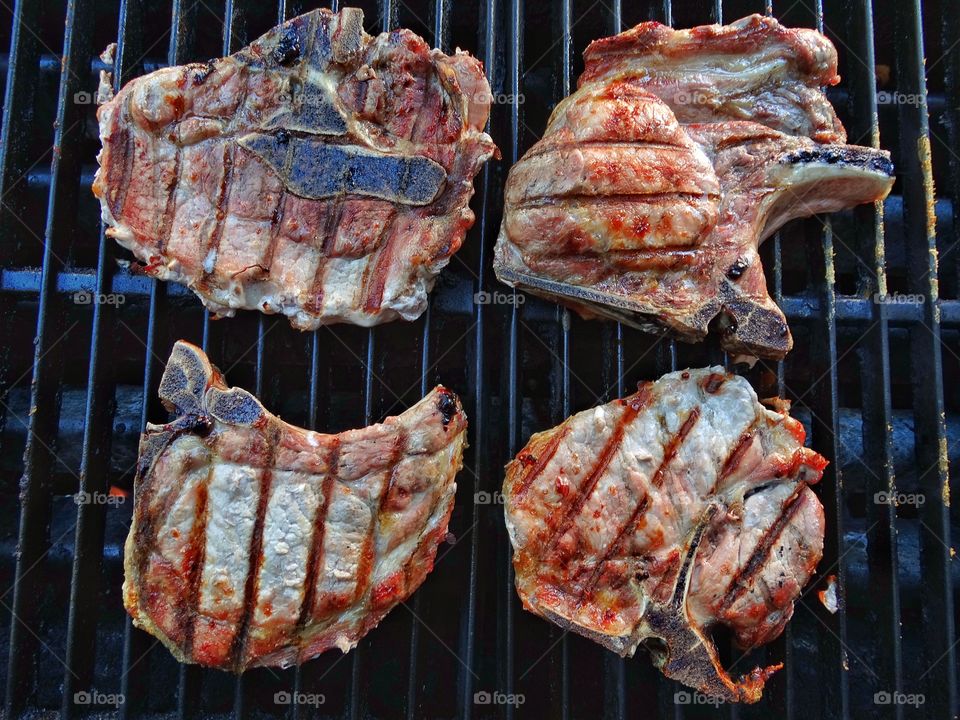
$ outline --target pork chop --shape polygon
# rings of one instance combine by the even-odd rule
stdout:
[[[574,415],[556,428],[536,434],[507,468],[503,489],[507,527],[513,547],[517,589],[526,609],[627,657],[644,643],[662,673],[720,700],[754,702],[760,698],[766,678],[780,666],[757,668],[740,679],[731,678],[720,664],[709,631],[720,624],[729,627],[740,646],[751,649],[778,636],[792,615],[794,602],[821,559],[824,535],[823,508],[808,484],[818,482],[827,461],[804,445],[804,427],[785,413],[764,409],[746,379],[716,367],[671,373],[641,386],[636,394]]]
[[[401,317],[411,321],[422,313],[437,275],[459,248],[475,217],[469,207],[475,173],[497,149],[483,129],[489,112],[490,92],[481,64],[464,51],[447,56],[405,28],[371,38],[363,30],[363,12],[346,7],[336,14],[322,8],[289,20],[227,58],[162,69],[132,81],[98,110],[102,148],[94,187],[109,234],[137,257],[147,275],[188,285],[216,315],[233,315],[238,308],[285,314],[300,330],[343,321],[368,326]]]
[[[431,571],[438,547],[447,532],[465,440],[466,418],[455,395],[440,385],[403,414],[362,429],[327,436],[289,425],[267,411],[254,396],[239,388],[229,388],[201,350],[183,341],[176,343],[160,384],[160,397],[177,418],[164,425],[149,424],[141,439],[133,521],[125,547],[123,601],[135,624],[159,638],[180,661],[240,672],[251,666],[287,666],[305,661],[335,646],[346,653],[397,604],[411,595]]]
[[[511,170],[506,184],[504,218],[496,248],[495,272],[503,282],[561,302],[588,317],[603,316],[688,341],[700,341],[715,322],[725,350],[763,357],[783,358],[793,341],[783,313],[769,297],[757,246],[789,220],[884,199],[893,184],[893,168],[886,151],[846,144],[845,131],[820,86],[837,84],[837,53],[827,38],[813,30],[784,28],[773,19],[755,15],[726,26],[712,25],[677,31],[653,21],[591,44],[585,52],[586,67],[576,92],[555,107],[543,136]]]

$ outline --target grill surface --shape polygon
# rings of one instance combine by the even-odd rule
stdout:
[[[0,324],[5,342],[0,350],[0,633],[5,717],[117,715],[125,718],[242,716],[407,717],[744,717],[954,717],[957,711],[956,608],[949,479],[960,454],[960,319],[957,206],[960,196],[960,11],[955,4],[845,0],[824,9],[816,0],[694,3],[553,0],[547,3],[363,2],[369,32],[406,25],[443,49],[467,48],[483,60],[497,99],[490,128],[504,155],[477,178],[477,225],[439,282],[423,319],[373,329],[337,327],[302,335],[280,320],[251,314],[213,323],[188,291],[137,276],[115,262],[123,254],[105,237],[90,188],[98,145],[92,94],[102,48],[116,39],[118,82],[159,67],[226,54],[313,3],[242,0],[100,1],[0,0],[6,83],[0,142]],[[762,396],[790,397],[814,447],[832,462],[818,490],[827,510],[828,536],[821,568],[782,639],[744,659],[727,638],[718,638],[724,660],[742,672],[759,662],[785,661],[757,707],[715,707],[658,675],[642,652],[625,661],[520,610],[497,492],[503,465],[533,433],[673,368],[728,361],[715,343],[679,345],[612,324],[588,323],[542,301],[476,303],[474,293],[500,291],[490,268],[507,168],[536,140],[553,105],[573,88],[587,42],[650,18],[682,26],[737,18],[750,12],[771,12],[787,25],[819,27],[838,45],[843,85],[829,92],[853,141],[891,148],[899,177],[892,196],[881,206],[791,224],[762,248],[771,289],[792,323],[797,347],[783,363],[759,363],[747,373]],[[345,657],[333,651],[297,670],[254,670],[240,677],[178,665],[154,639],[132,628],[121,606],[122,547],[133,503],[105,500],[110,487],[131,490],[138,435],[145,422],[166,419],[155,395],[162,362],[179,337],[202,344],[233,384],[249,388],[285,420],[331,432],[369,423],[411,404],[438,380],[460,392],[470,419],[470,442],[451,525],[453,535],[424,586]],[[841,610],[830,615],[816,598],[828,575],[837,575]],[[903,493],[901,506],[875,501],[877,492]]]

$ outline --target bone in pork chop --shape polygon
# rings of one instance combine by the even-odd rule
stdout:
[[[475,217],[469,207],[475,173],[497,149],[484,131],[491,94],[480,63],[463,51],[447,56],[405,28],[371,38],[363,30],[363,13],[348,7],[337,14],[318,9],[284,23],[233,55],[206,63],[166,68],[132,81],[98,110],[102,148],[94,187],[109,234],[138,258],[148,275],[185,284],[217,315],[233,315],[237,308],[284,314],[301,330],[343,321],[368,326],[400,317],[411,321],[422,313],[436,276],[459,248]]]
[[[382,423],[330,436],[289,425],[267,411],[254,396],[239,388],[229,388],[199,348],[178,341],[164,372],[159,395],[177,418],[166,425],[148,425],[141,439],[133,521],[125,547],[124,603],[135,624],[159,638],[179,660],[238,672],[252,666],[287,666],[307,660],[334,646],[346,653],[395,606],[413,593],[432,569],[439,542],[445,537],[456,490],[454,478],[461,465],[467,420],[455,395],[439,385],[411,409]]]
[[[792,615],[794,602],[821,559],[824,535],[823,507],[808,485],[819,480],[827,461],[803,445],[805,431],[797,420],[762,407],[747,380],[718,367],[670,373],[628,397],[576,414],[557,427],[537,434],[508,466],[503,487],[507,527],[514,550],[517,589],[526,609],[587,637],[626,657],[644,643],[662,673],[723,701],[758,701],[766,678],[780,666],[758,668],[736,681],[722,668],[709,632],[717,625],[727,625],[741,647],[752,648],[776,638]]]
[[[689,341],[701,340],[715,321],[725,349],[770,358],[781,358],[793,344],[783,313],[769,297],[757,245],[790,219],[838,210],[885,197],[894,182],[888,152],[846,144],[845,131],[820,86],[837,84],[837,54],[829,40],[813,30],[784,28],[771,18],[751,16],[730,25],[674,30],[653,21],[591,44],[585,52],[586,67],[576,92],[556,106],[543,136],[511,170],[506,184],[504,219],[496,249],[495,270],[501,281],[556,300],[588,316],[603,316]]]

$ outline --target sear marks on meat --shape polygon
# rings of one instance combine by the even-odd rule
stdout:
[[[160,70],[132,81],[98,111],[102,146],[94,187],[109,234],[138,258],[148,275],[188,285],[215,314],[232,316],[237,308],[284,314],[301,330],[344,321],[368,326],[400,317],[411,321],[422,313],[436,276],[459,248],[475,217],[469,207],[475,173],[497,149],[484,129],[489,111],[490,91],[480,63],[463,51],[447,56],[405,28],[373,37],[364,33],[362,11],[346,7],[337,15],[322,9],[291,19],[230,57]]]
[[[636,394],[574,415],[557,427],[537,434],[507,467],[503,489],[507,527],[514,550],[517,589],[526,609],[587,637],[623,656],[630,656],[643,643],[664,675],[729,702],[759,700],[765,680],[780,666],[758,668],[740,679],[731,678],[720,664],[709,631],[718,625],[728,626],[741,647],[752,648],[776,638],[792,615],[794,602],[822,556],[824,532],[823,507],[808,485],[819,481],[827,461],[804,445],[803,425],[786,414],[763,408],[747,380],[716,367],[672,373],[640,387]]]
[[[376,425],[329,436],[283,423],[246,391],[228,386],[200,349],[180,341],[175,346],[162,379],[159,396],[177,418],[165,425],[148,425],[141,441],[133,522],[125,547],[124,603],[135,624],[159,638],[180,661],[240,672],[251,666],[287,666],[305,661],[335,646],[346,653],[397,604],[411,595],[431,571],[439,543],[444,539],[455,497],[455,475],[461,467],[467,420],[455,395],[439,386],[406,412]]]
[[[838,83],[836,51],[827,38],[812,30],[783,28],[773,19],[753,15],[730,25],[677,30],[650,21],[621,34],[592,43],[585,52],[586,67],[576,92],[556,106],[543,136],[511,170],[506,184],[504,219],[496,249],[495,270],[502,281],[568,305],[587,317],[602,316],[690,341],[701,340],[715,323],[727,351],[764,357],[781,358],[793,344],[783,313],[769,297],[757,246],[787,221],[882,199],[891,190],[893,169],[887,152],[846,144],[845,132],[820,86]]]

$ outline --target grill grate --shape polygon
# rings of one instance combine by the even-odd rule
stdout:
[[[788,225],[762,248],[772,294],[791,322],[798,345],[783,363],[759,363],[749,374],[760,394],[790,397],[816,448],[832,462],[818,490],[827,510],[828,535],[815,588],[837,575],[842,609],[831,616],[808,591],[781,639],[744,659],[724,637],[720,653],[741,672],[763,661],[785,663],[758,706],[720,708],[722,717],[955,717],[957,712],[956,611],[949,477],[960,454],[960,270],[956,211],[960,197],[960,12],[954,4],[850,0],[825,8],[821,0],[734,0],[690,3],[553,0],[544,4],[515,0],[454,4],[448,0],[363,2],[369,31],[407,26],[443,50],[466,47],[483,60],[496,97],[490,128],[504,155],[476,178],[476,226],[438,283],[424,318],[368,330],[341,326],[301,335],[279,319],[250,314],[214,323],[189,292],[118,269],[116,245],[106,239],[90,189],[98,146],[93,108],[81,93],[95,88],[99,50],[117,39],[116,85],[159,67],[225,54],[316,3],[242,0],[18,0],[0,4],[0,47],[8,46],[0,150],[0,327],[6,339],[0,357],[0,637],[10,651],[0,658],[6,717],[119,715],[125,718],[292,717],[626,717],[634,707],[656,717],[693,718],[717,715],[657,673],[644,656],[625,661],[520,610],[515,590],[500,506],[476,501],[498,490],[502,465],[536,432],[673,368],[729,361],[714,342],[691,346],[654,338],[617,324],[587,323],[545,301],[479,305],[473,293],[501,291],[490,269],[506,170],[537,138],[551,107],[574,87],[586,43],[649,18],[684,26],[766,12],[791,25],[821,28],[839,47],[843,85],[829,91],[853,141],[891,148],[899,177],[894,192],[884,204]],[[151,637],[133,628],[121,605],[122,549],[131,504],[74,503],[73,492],[102,498],[112,486],[130,489],[139,429],[165,417],[156,395],[162,361],[180,337],[202,344],[233,384],[248,387],[291,423],[332,431],[369,423],[412,403],[438,380],[459,391],[470,419],[470,442],[450,529],[456,542],[442,548],[435,573],[347,657],[332,652],[295,670],[253,670],[239,678],[178,664]],[[477,692],[522,694],[524,705],[476,703]],[[922,494],[923,504],[877,504],[876,492]],[[322,705],[276,704],[277,692],[301,693]],[[875,703],[878,691],[903,700],[922,693],[924,705]],[[78,305],[76,293],[124,299]],[[93,692],[93,704],[77,703],[75,693]]]

